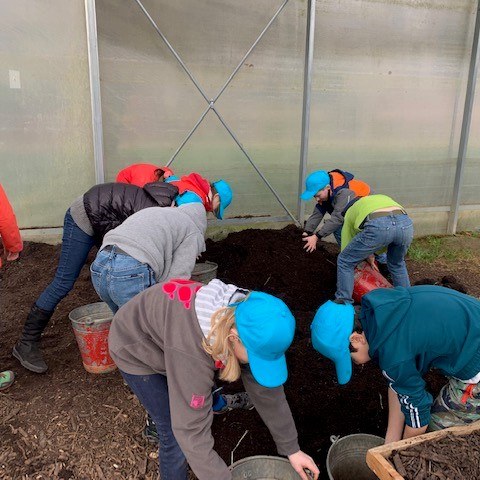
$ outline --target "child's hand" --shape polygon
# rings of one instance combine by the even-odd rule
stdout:
[[[311,235],[309,236],[304,236],[303,241],[306,242],[303,248],[309,253],[311,253],[316,250],[316,249],[318,238],[316,235]]]
[[[9,261],[13,261],[19,258],[19,253],[17,252],[8,252],[7,255],[6,260]]]
[[[371,266],[372,269],[378,272],[379,272],[379,269],[375,261],[375,258],[373,254],[366,258],[367,263]]]
[[[317,480],[319,475],[319,470],[312,458],[300,450],[294,454],[287,456],[292,466],[302,479],[303,480],[310,480],[312,479]],[[309,470],[311,474],[307,476],[305,469]]]

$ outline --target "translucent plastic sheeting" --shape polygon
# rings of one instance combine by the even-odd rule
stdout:
[[[82,193],[94,183],[90,104],[84,2],[80,0],[5,0],[1,2],[0,27],[0,147],[1,163],[0,178],[15,209],[21,228],[58,226],[63,224],[63,217],[72,200]]]
[[[142,161],[163,164],[169,160],[206,108],[207,104],[134,0],[122,1],[98,0],[97,7],[105,154],[106,179],[112,179],[120,168],[130,163]],[[251,157],[290,209],[295,210],[297,199],[298,166],[300,145],[304,47],[307,3],[297,0],[290,0],[218,101],[216,107]],[[144,0],[143,4],[208,96],[214,97],[280,6],[282,1],[226,1],[199,2],[194,0],[164,1]],[[235,191],[235,198],[227,216],[262,215],[276,215],[285,213],[213,112],[209,112],[202,123],[173,163],[174,170],[180,174],[198,170],[210,179],[224,178],[231,183]]]
[[[320,167],[348,169],[369,182],[376,191],[389,194],[406,206],[424,207],[451,206],[452,195],[477,1],[470,0],[427,1],[413,0],[390,0],[350,1],[326,0],[317,2],[309,161],[309,171]],[[480,203],[478,189],[468,200]]]

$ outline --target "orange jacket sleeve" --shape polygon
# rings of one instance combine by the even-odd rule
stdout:
[[[147,183],[153,182],[157,180],[157,176],[155,173],[160,167],[150,164],[133,164],[123,169],[118,173],[116,178],[116,182],[132,184],[141,187],[141,188]]]
[[[1,184],[0,185],[0,235],[5,249],[9,252],[15,253],[23,251],[23,244],[13,209]]]

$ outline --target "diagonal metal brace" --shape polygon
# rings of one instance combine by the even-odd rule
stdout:
[[[287,4],[289,0],[285,0],[278,9],[252,45],[243,57],[214,98],[210,100],[194,76],[187,67],[181,58],[167,39],[143,5],[140,0],[135,0],[152,25],[181,66],[199,92],[208,104],[208,106],[172,156],[167,165],[171,164],[199,126],[210,110],[213,110],[217,117],[258,174],[293,221],[300,227],[299,222],[289,210],[277,193],[257,166],[226,122],[215,107],[214,104],[220,97],[231,82],[245,61],[263,37],[272,24]]]

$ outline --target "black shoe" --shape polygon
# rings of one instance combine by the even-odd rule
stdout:
[[[14,347],[12,352],[13,356],[19,360],[22,366],[31,371],[38,373],[43,373],[47,371],[48,367],[43,358],[39,346],[39,342],[31,342],[20,340]]]
[[[23,328],[22,335],[12,351],[13,356],[19,360],[22,366],[36,373],[44,373],[48,368],[44,360],[40,351],[40,339],[43,331],[51,318],[53,311],[47,311],[39,308],[35,303],[28,314]]]
[[[155,423],[148,413],[147,414],[146,419],[145,426],[142,432],[142,436],[148,443],[153,444],[158,444],[159,442],[158,434]]]

